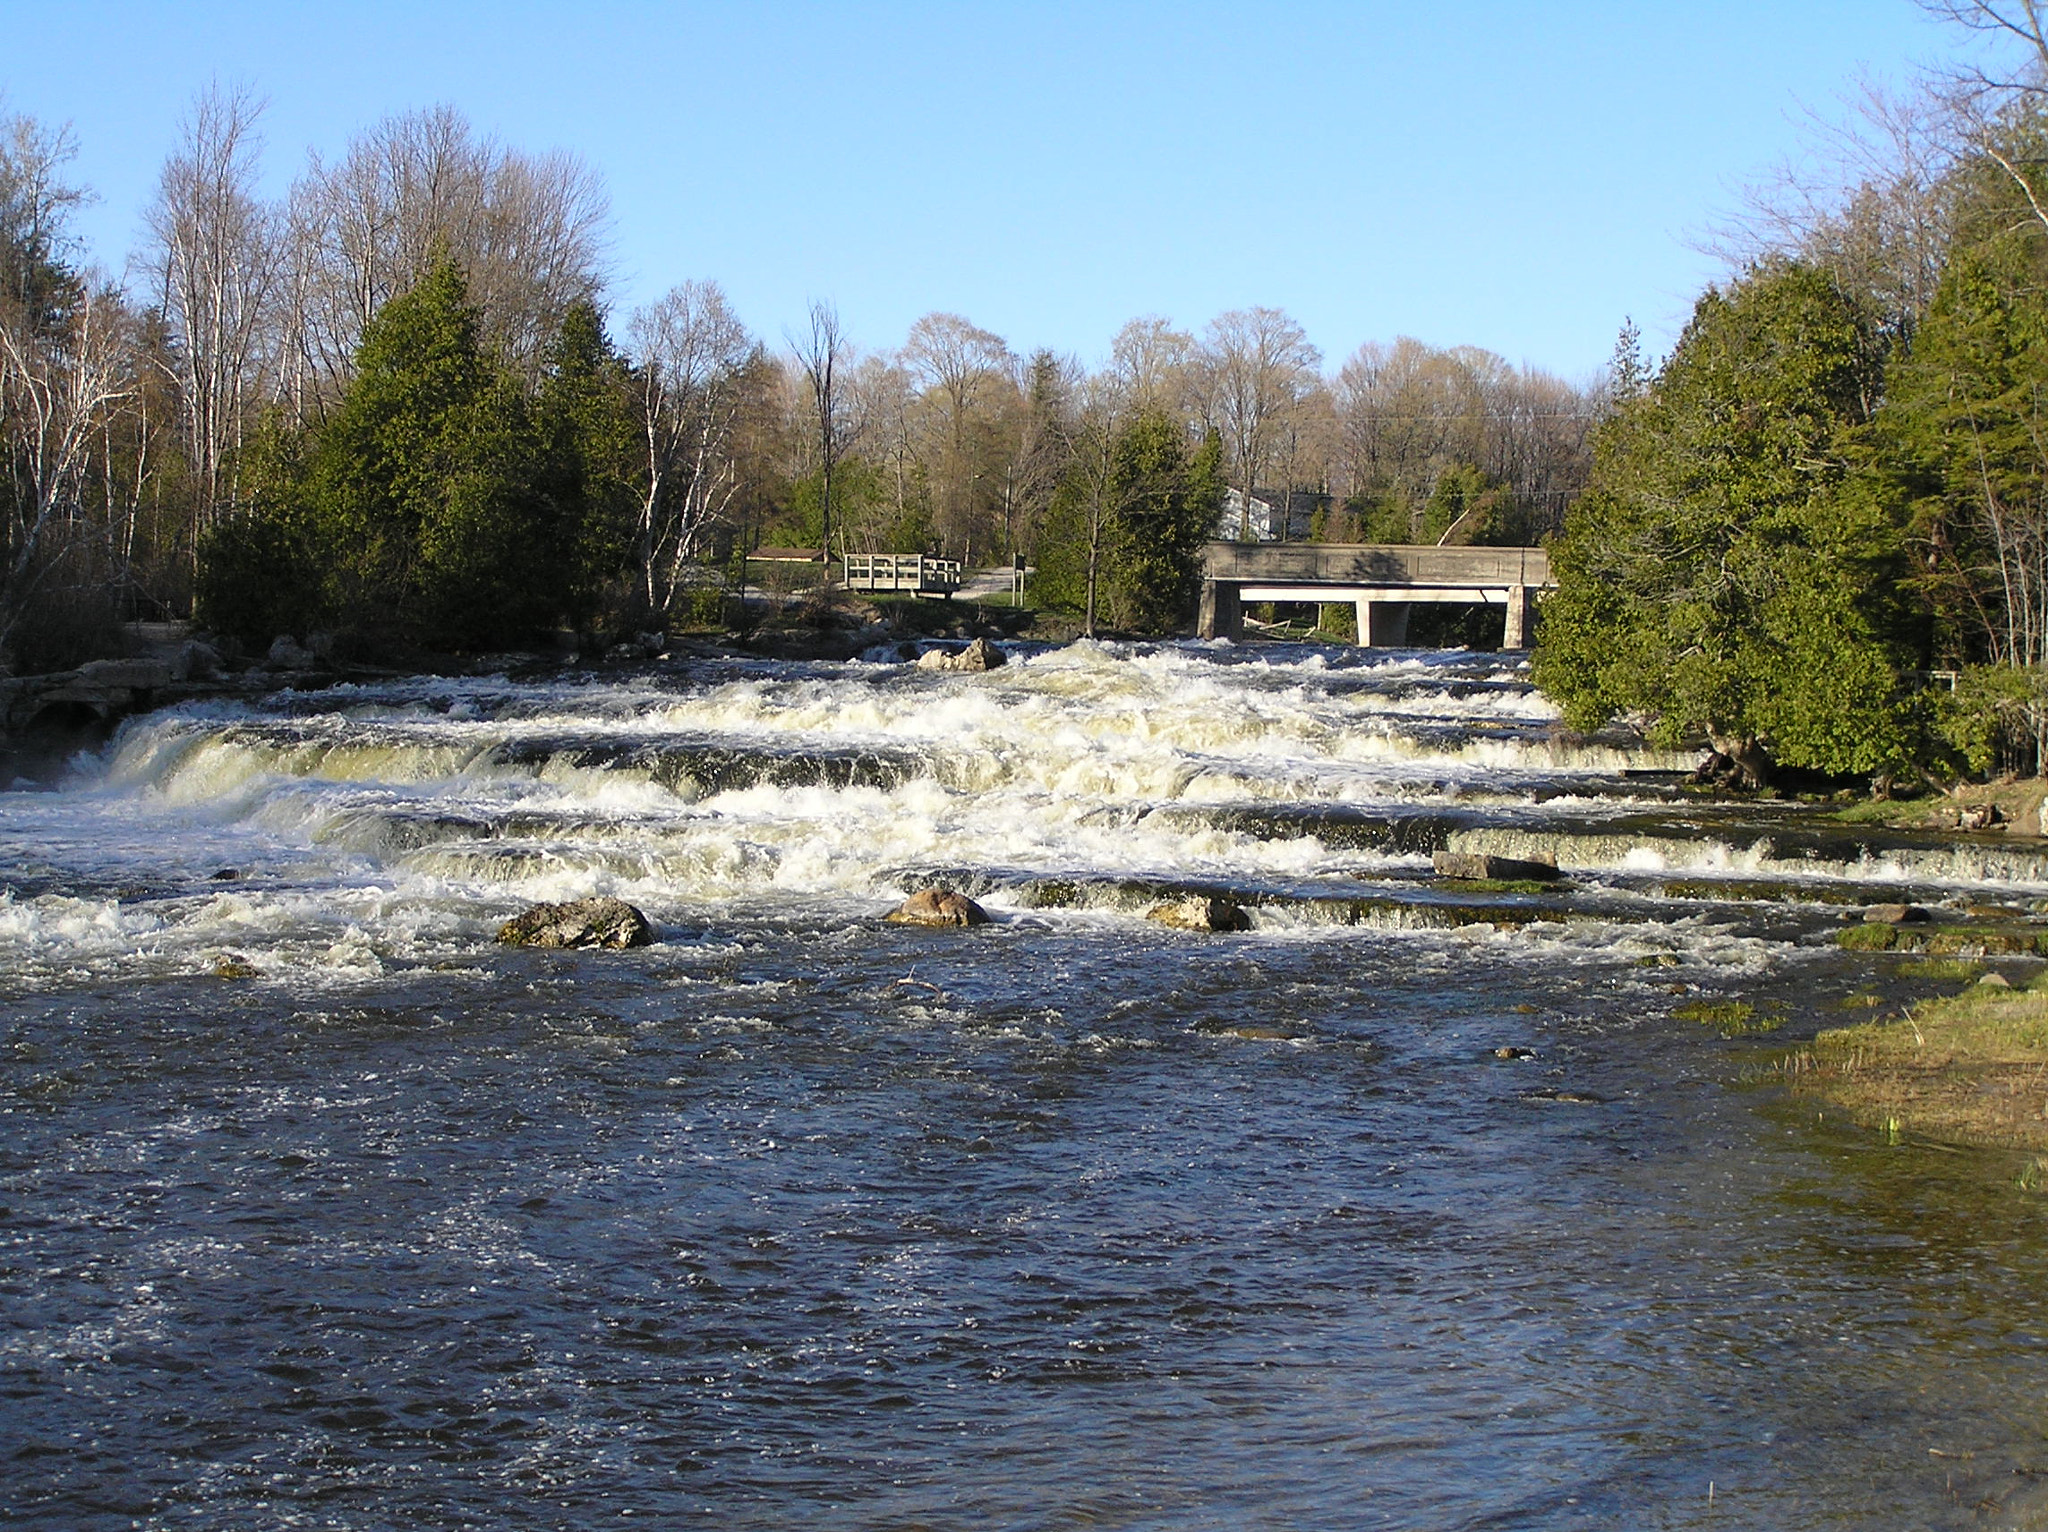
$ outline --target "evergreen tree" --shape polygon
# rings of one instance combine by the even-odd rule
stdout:
[[[1118,626],[1144,633],[1171,633],[1185,626],[1194,613],[1199,591],[1201,551],[1221,513],[1224,491],[1221,438],[1211,430],[1192,459],[1187,456],[1181,424],[1161,413],[1141,413],[1116,439],[1110,478],[1113,534],[1110,585]]]
[[[1952,255],[1910,350],[1893,368],[1883,422],[1903,486],[1915,505],[1914,534],[1926,550],[1918,583],[1940,619],[1942,658],[1953,665],[1984,661],[2021,666],[2048,664],[2048,297],[2041,284],[2043,260],[2038,234],[2021,228]]]
[[[1870,420],[1882,375],[1882,345],[1874,325],[1825,274],[1793,262],[1755,268],[1729,290],[1704,294],[1675,351],[1643,396],[1608,423],[1597,445],[1593,484],[1550,554],[1558,588],[1546,603],[1534,674],[1574,727],[1593,728],[1619,712],[1642,716],[1666,744],[1707,733],[1760,773],[1769,760],[1831,771],[1886,771],[1902,765],[1913,743],[1901,671],[1909,661],[1910,621],[1898,597],[1904,543],[1898,517],[1871,477],[1854,473],[1856,431]]]
[[[459,268],[443,260],[411,291],[386,303],[368,326],[356,358],[356,374],[330,419],[297,437],[279,428],[251,470],[255,509],[209,539],[201,596],[206,618],[250,639],[338,624],[368,635],[469,648],[518,642],[561,617],[575,584],[577,529],[564,531],[565,484],[571,477],[511,376],[480,346],[478,316]],[[302,603],[291,621],[279,608],[282,593]],[[264,589],[261,570],[274,566],[274,584]]]
[[[644,448],[633,415],[630,368],[608,340],[601,315],[590,302],[573,302],[546,359],[536,412],[545,461],[544,485],[554,513],[553,537],[559,562],[560,596],[566,613],[577,626],[586,626],[597,613],[608,587],[621,572],[635,537],[646,472]]]

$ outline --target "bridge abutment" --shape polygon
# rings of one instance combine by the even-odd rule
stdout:
[[[1401,647],[1407,644],[1411,603],[1376,599],[1370,600],[1360,599],[1355,602],[1359,642],[1366,647]]]
[[[1206,639],[1221,637],[1236,640],[1242,634],[1242,605],[1237,582],[1205,579],[1201,585],[1198,631],[1199,636]]]

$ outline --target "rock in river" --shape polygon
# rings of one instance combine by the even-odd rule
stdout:
[[[1561,876],[1555,860],[1521,859],[1450,850],[1439,850],[1432,853],[1433,868],[1438,875],[1453,879],[1476,881],[1557,881]]]
[[[887,917],[890,922],[935,927],[966,927],[988,923],[990,917],[975,901],[948,888],[930,888],[915,893]]]
[[[1251,919],[1242,907],[1226,899],[1196,895],[1156,905],[1146,912],[1148,919],[1175,929],[1208,932],[1233,932],[1251,930]]]
[[[615,897],[596,897],[563,903],[539,903],[501,926],[497,934],[499,941],[514,945],[554,948],[628,948],[650,944],[654,933],[641,910]]]
[[[1002,666],[1008,661],[1003,652],[984,638],[976,638],[956,654],[937,648],[924,654],[917,661],[918,668],[941,671],[981,672]]]

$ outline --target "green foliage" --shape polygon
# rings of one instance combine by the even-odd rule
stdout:
[[[1483,472],[1471,464],[1455,463],[1446,468],[1439,476],[1422,514],[1421,542],[1457,546],[1496,543],[1505,530],[1510,508],[1507,490],[1491,483]]]
[[[1893,368],[1882,424],[1902,491],[1913,500],[1915,538],[1927,552],[1916,582],[1942,625],[1943,648],[1952,657],[2026,665],[2048,661],[2048,600],[2041,589],[2040,562],[2048,526],[2048,291],[2043,290],[2044,256],[2038,231],[2018,227],[1952,254],[1911,349]]]
[[[308,496],[313,532],[327,571],[327,607],[344,622],[363,627],[392,622],[431,641],[469,645],[511,640],[550,619],[562,596],[563,550],[541,483],[544,460],[525,402],[480,346],[478,317],[459,269],[443,261],[411,291],[387,303],[364,332],[355,378],[310,456]]]
[[[1418,536],[1416,509],[1403,491],[1395,489],[1374,495],[1355,496],[1347,502],[1346,510],[1356,530],[1356,540],[1369,543],[1414,544]]]
[[[1870,420],[1885,360],[1873,325],[1824,273],[1790,262],[1758,267],[1727,292],[1708,291],[1656,382],[1605,427],[1596,448],[1593,485],[1551,551],[1558,588],[1546,603],[1534,674],[1574,727],[1593,728],[1619,712],[1642,716],[1663,743],[1703,734],[1767,742],[1779,762],[1831,771],[1895,770],[1917,744],[1904,677],[1912,622],[1899,596],[1905,546],[1898,516],[1871,476],[1857,473],[1856,431]]]
[[[1846,926],[1837,933],[1836,943],[1841,949],[1856,951],[1888,951],[1896,946],[1898,938],[1896,927],[1879,921]]]
[[[542,471],[547,495],[553,501],[563,582],[560,595],[571,621],[583,627],[593,619],[607,586],[621,573],[625,555],[636,535],[644,466],[628,365],[607,339],[601,315],[591,303],[580,300],[570,306],[548,358],[534,413],[547,459]]]
[[[1115,626],[1134,632],[1167,633],[1179,630],[1192,618],[1199,592],[1201,550],[1221,510],[1225,489],[1220,435],[1212,431],[1191,457],[1179,422],[1149,410],[1128,422],[1111,437],[1098,435],[1074,455],[1049,504],[1041,531],[1031,595],[1035,604],[1085,612],[1091,556],[1096,568],[1097,604]]]
[[[1740,1000],[1699,1000],[1684,1003],[1674,1008],[1673,1014],[1675,1018],[1715,1028],[1727,1037],[1770,1031],[1783,1023],[1783,1015],[1760,1011],[1754,1003]]]
[[[357,352],[355,376],[329,420],[300,432],[273,426],[250,456],[251,511],[220,526],[202,551],[199,603],[207,621],[259,644],[275,633],[337,625],[392,639],[463,648],[513,645],[562,620],[588,621],[630,547],[638,492],[626,370],[589,305],[573,306],[549,355],[538,396],[530,401],[480,343],[479,318],[460,270],[445,261],[375,315]]]
[[[280,633],[301,633],[325,617],[320,551],[311,532],[312,520],[307,503],[305,458],[314,438],[273,415],[260,422],[243,461],[246,508],[217,522],[199,539],[193,613],[202,625],[261,646]]]
[[[1224,502],[1221,437],[1212,431],[1191,459],[1185,453],[1180,423],[1158,413],[1140,415],[1119,435],[1112,458],[1110,489],[1114,511],[1113,608],[1119,625],[1139,632],[1162,633],[1178,630],[1193,616],[1199,592],[1201,550]]]
[[[1321,603],[1318,608],[1316,632],[1320,641],[1349,644],[1358,642],[1357,611],[1354,603]]]
[[[1091,452],[1077,455],[1054,489],[1042,520],[1028,594],[1032,605],[1081,613],[1086,606],[1091,512],[1091,501],[1097,491]]]
[[[1953,691],[1932,693],[1934,734],[1953,754],[1954,763],[1977,777],[2039,767],[2041,734],[2048,721],[2048,670],[2003,665],[1969,666],[1959,674]]]

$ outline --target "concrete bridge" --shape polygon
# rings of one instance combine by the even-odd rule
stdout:
[[[1205,547],[1199,626],[1202,637],[1239,636],[1244,602],[1351,603],[1356,609],[1360,642],[1373,647],[1405,644],[1410,607],[1419,603],[1489,604],[1506,606],[1504,649],[1527,648],[1536,593],[1553,588],[1546,550],[1532,547],[1445,547],[1404,545],[1298,544],[1211,542]]]

